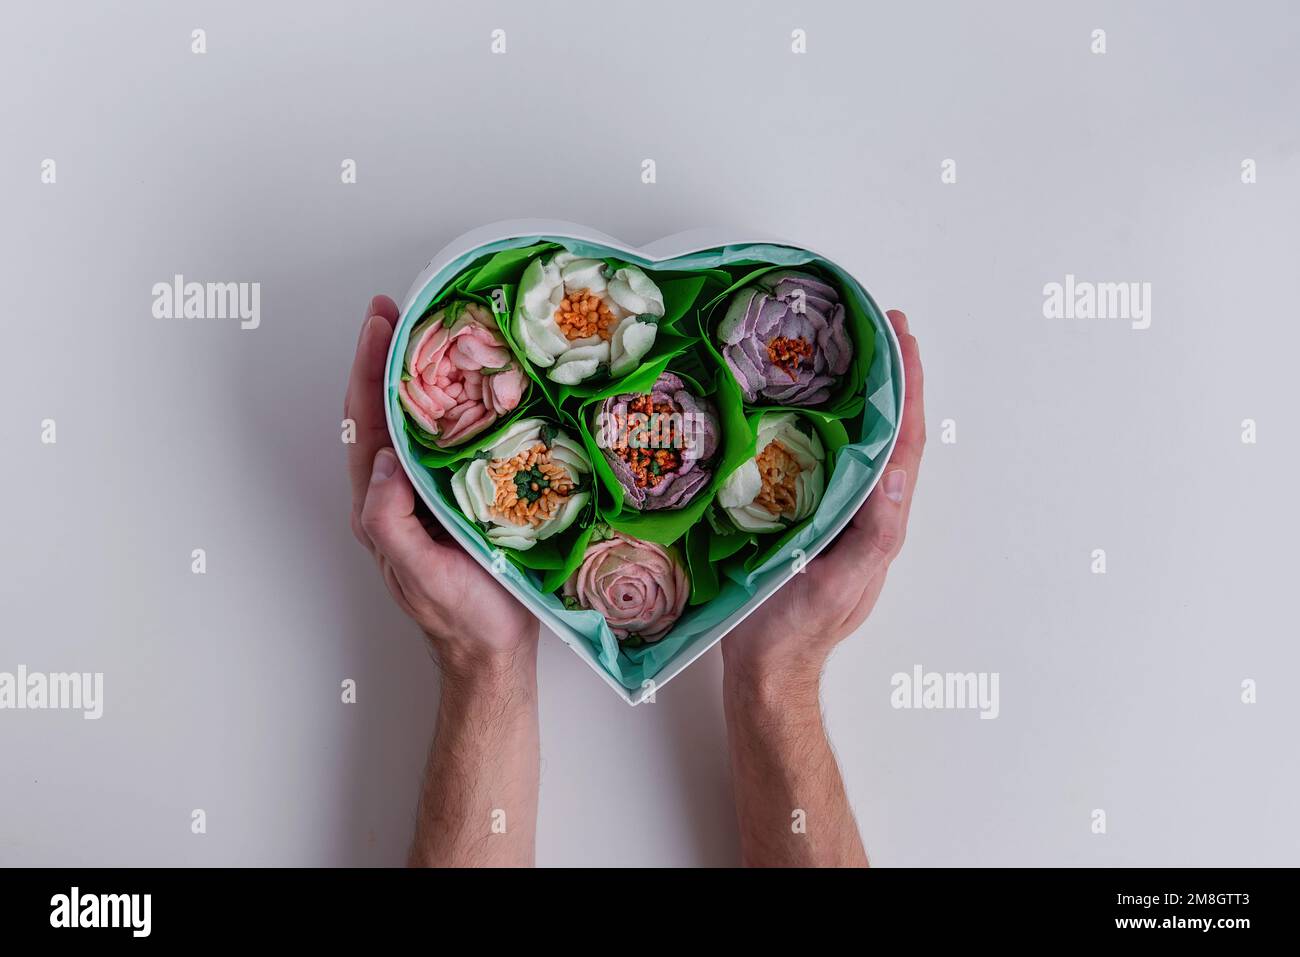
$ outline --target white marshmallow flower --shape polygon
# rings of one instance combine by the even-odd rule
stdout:
[[[595,376],[603,365],[616,378],[633,370],[654,345],[659,320],[665,313],[664,297],[657,285],[637,266],[625,266],[608,275],[604,261],[578,257],[564,250],[549,257],[538,257],[529,264],[521,278],[512,326],[513,336],[535,366],[547,369],[547,377],[560,384],[573,385]]]
[[[591,498],[586,480],[593,468],[583,445],[538,417],[518,420],[496,437],[495,442],[452,476],[451,485],[457,504],[466,515],[486,528],[486,536],[493,545],[522,551],[570,527]]]
[[[730,474],[722,483],[717,494],[717,502],[738,528],[752,532],[767,532],[780,530],[813,514],[820,503],[825,487],[825,451],[819,436],[810,426],[805,432],[802,422],[794,412],[765,414],[760,420],[756,446],[758,454]]]

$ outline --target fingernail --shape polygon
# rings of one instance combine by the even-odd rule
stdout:
[[[906,471],[901,469],[894,469],[886,473],[881,483],[882,491],[886,498],[896,503],[901,502],[904,495],[906,480]]]
[[[374,461],[372,476],[372,481],[384,481],[394,473],[397,463],[396,457],[391,450],[385,449],[379,452]]]

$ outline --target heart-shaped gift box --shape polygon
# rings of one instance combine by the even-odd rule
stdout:
[[[454,538],[631,705],[645,700],[721,639],[832,541],[871,492],[896,441],[904,394],[903,368],[897,340],[883,313],[859,281],[829,259],[804,248],[765,238],[739,240],[703,230],[680,233],[636,249],[586,226],[550,220],[517,220],[486,225],[455,239],[434,256],[408,291],[387,360],[385,408],[393,447],[419,495]],[[843,419],[850,430],[836,444],[825,492],[815,512],[738,565],[733,562],[707,601],[690,606],[662,640],[630,650],[621,645],[598,611],[569,609],[557,594],[541,590],[542,574],[507,559],[457,507],[448,489],[449,468],[430,467],[429,449],[415,440],[398,397],[411,330],[438,304],[454,294],[451,287],[473,274],[484,281],[476,287],[496,313],[510,310],[515,286],[503,282],[500,294],[491,288],[498,266],[519,271],[529,256],[521,251],[544,243],[555,244],[578,256],[634,264],[651,276],[743,276],[709,302],[695,301],[693,318],[706,337],[728,295],[765,271],[787,267],[810,267],[834,282],[855,325],[854,344],[863,360],[851,381],[861,387],[859,394],[838,397],[842,406],[860,411]],[[718,575],[707,555],[691,556],[699,573]],[[698,509],[682,518],[700,526],[705,520]],[[535,376],[539,390],[554,398],[554,389]],[[757,422],[755,408],[745,407],[744,413]]]

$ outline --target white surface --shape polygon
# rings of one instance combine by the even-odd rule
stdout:
[[[105,671],[105,716],[0,710],[0,863],[359,864],[402,860],[437,695],[434,667],[347,529],[348,494],[338,429],[345,375],[368,296],[402,293],[435,248],[467,228],[495,219],[540,215],[585,222],[635,244],[694,225],[734,223],[808,242],[858,274],[884,305],[906,307],[924,349],[931,439],[906,548],[872,620],[832,658],[824,688],[829,724],[868,846],[878,864],[1293,864],[1300,860],[1295,733],[1296,360],[1300,339],[1292,301],[1300,219],[1299,18],[1291,4],[734,4],[580,5],[586,16],[520,4],[163,4],[10,4],[0,36],[0,272],[9,302],[1,364],[4,527],[0,669]],[[543,864],[720,864],[735,861],[715,649],[648,706],[629,710],[552,636],[541,653],[543,765],[539,858]],[[261,281],[262,328],[152,318],[150,286],[177,273],[198,281]],[[889,677],[918,663],[930,670],[999,672],[1002,716],[890,709]],[[1042,286],[1065,277],[1153,283],[1153,325],[1043,319]],[[192,548],[207,548],[208,575],[189,573]],[[491,29],[507,30],[508,54],[489,54]],[[339,704],[339,682],[358,681],[358,704]],[[1242,679],[1259,681],[1258,704],[1239,703]],[[1107,549],[1108,574],[1089,574],[1092,549]],[[1090,834],[1091,809],[1107,809],[1108,834]],[[38,441],[45,417],[58,420],[58,445]],[[190,834],[191,809],[207,810],[208,834]],[[1258,445],[1239,442],[1245,417],[1259,422]],[[939,183],[944,158],[958,160],[958,184]],[[793,28],[808,31],[808,54],[789,52]],[[344,158],[358,161],[358,184],[339,183]],[[1245,157],[1258,161],[1258,184],[1239,182]],[[1090,31],[1101,27],[1110,52],[1090,54]],[[57,160],[57,185],[39,182],[45,157]],[[195,27],[207,29],[208,53],[189,52]],[[938,441],[945,418],[957,420],[957,444]],[[645,157],[657,160],[657,184],[639,181]]]

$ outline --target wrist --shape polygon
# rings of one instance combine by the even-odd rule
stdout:
[[[531,634],[521,635],[517,641],[499,645],[486,645],[475,642],[447,641],[428,635],[442,676],[444,690],[472,692],[485,691],[505,691],[523,686],[535,686],[538,636],[535,628]]]
[[[802,711],[820,712],[820,693],[821,661],[760,658],[727,654],[724,641],[724,695],[728,703],[763,712],[792,714]]]

